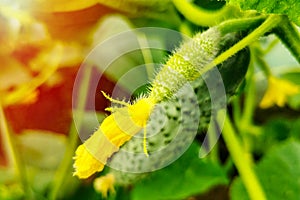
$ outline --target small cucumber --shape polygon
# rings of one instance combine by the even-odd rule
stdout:
[[[121,185],[131,184],[138,180],[147,174],[147,173],[167,165],[172,161],[180,156],[193,140],[196,134],[206,130],[210,121],[212,111],[210,93],[205,83],[204,79],[200,76],[202,67],[211,62],[216,56],[220,54],[235,43],[240,39],[240,33],[232,33],[222,36],[215,27],[209,29],[205,32],[197,35],[190,41],[182,45],[170,58],[157,75],[152,85],[150,96],[159,99],[159,103],[151,115],[147,127],[147,146],[150,156],[146,157],[143,152],[143,132],[138,134],[121,147],[121,151],[112,156],[108,164],[111,168],[109,171],[114,174],[117,183]],[[218,79],[215,85],[224,84],[227,98],[233,95],[238,87],[244,79],[250,60],[250,51],[246,48],[231,57],[221,64],[217,66],[223,80]],[[191,81],[191,87],[186,85],[187,81]],[[209,72],[205,75],[210,76]],[[227,105],[219,105],[220,107]],[[216,102],[222,104],[223,102]]]

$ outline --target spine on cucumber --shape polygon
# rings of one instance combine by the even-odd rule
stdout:
[[[185,42],[177,49],[158,73],[156,77],[152,83],[151,90],[149,97],[154,99],[158,102],[162,101],[171,97],[186,83],[194,80],[198,78],[202,73],[205,70],[204,67],[213,61],[216,56],[220,54],[228,45],[234,43],[239,40],[238,33],[230,33],[223,35],[222,34],[218,27],[213,27],[204,32],[196,34],[190,41]]]

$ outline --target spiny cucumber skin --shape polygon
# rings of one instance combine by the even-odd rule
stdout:
[[[200,133],[206,130],[210,121],[211,113],[211,105],[210,92],[216,92],[214,91],[209,91],[202,77],[198,77],[196,80],[191,82],[194,92],[196,95],[196,101],[191,95],[191,91],[183,88],[171,101],[161,102],[160,105],[165,109],[165,113],[153,113],[153,115],[150,119],[147,130],[148,135],[150,135],[154,132],[160,132],[154,137],[147,138],[148,150],[150,154],[160,149],[169,144],[171,140],[175,137],[178,132],[178,127],[182,125],[186,127],[180,133],[182,141],[178,141],[176,145],[168,152],[161,155],[161,158],[150,164],[145,164],[146,157],[142,153],[138,156],[127,157],[117,154],[113,156],[111,162],[116,162],[123,171],[121,171],[110,169],[110,172],[114,174],[116,179],[116,183],[120,185],[126,185],[134,183],[147,175],[147,173],[138,174],[126,172],[127,171],[139,171],[140,168],[146,168],[150,170],[156,166],[161,164],[166,158],[166,156],[173,156],[173,152],[180,150],[186,143],[184,142],[190,138],[195,136],[191,133],[195,132],[195,123],[197,123],[198,133]],[[243,80],[245,76],[250,60],[249,50],[247,48],[242,50],[221,64],[217,66],[223,80],[219,80],[215,85],[222,84],[224,81],[227,98],[234,94],[237,88]],[[122,150],[126,150],[130,152],[143,152],[142,145],[142,132],[140,138],[134,138],[122,146]],[[200,113],[192,113],[198,106],[201,113],[198,122],[193,121],[192,114],[199,114]],[[238,35],[231,36],[224,42],[228,44],[231,42],[233,45],[238,39]],[[222,101],[217,101],[216,109],[224,106]],[[225,45],[219,53],[226,50]],[[166,121],[162,120],[162,114],[164,114]],[[171,91],[172,95],[175,91]]]
[[[144,177],[146,173],[131,173],[129,172],[151,171],[155,170],[158,166],[164,166],[174,158],[179,157],[184,150],[181,148],[186,148],[194,138],[197,131],[199,120],[199,110],[194,108],[199,106],[196,98],[191,90],[192,89],[186,90],[183,88],[175,98],[167,102],[161,102],[151,115],[147,128],[148,137],[147,140],[147,148],[150,155],[148,159],[143,153],[143,131],[129,141],[122,147],[122,151],[132,152],[136,154],[125,154],[119,152],[113,156],[109,164],[114,166],[123,171],[119,171],[111,168],[109,172],[114,174],[116,181],[119,185],[127,185],[135,182]],[[156,159],[152,159],[154,155]]]
[[[217,27],[213,27],[202,33],[197,34],[189,41],[182,44],[173,54],[166,63],[157,74],[155,79],[152,83],[150,97],[154,98],[158,102],[171,98],[186,82],[192,81],[198,78],[201,74],[201,72],[206,65],[212,62],[215,57],[219,54],[226,45],[227,47],[227,41],[235,37],[235,33],[227,34],[223,36]]]

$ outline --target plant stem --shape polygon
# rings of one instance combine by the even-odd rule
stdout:
[[[233,110],[233,119],[235,124],[238,124],[240,119],[241,119],[241,103],[240,98],[239,96],[235,96],[232,102]]]
[[[215,67],[217,65],[223,62],[236,53],[252,43],[252,42],[256,41],[259,37],[263,35],[270,30],[275,27],[281,22],[282,18],[281,16],[277,15],[270,15],[261,25],[244,38],[227,50],[221,54],[210,63],[204,67],[202,73],[204,73]],[[224,26],[220,26],[220,30],[222,33],[227,31],[230,28],[228,27],[225,29],[221,28]]]
[[[49,196],[49,199],[54,200],[56,200],[60,190],[63,191],[63,189],[61,189],[66,178],[71,174],[70,170],[72,163],[72,158],[74,154],[76,148],[78,144],[78,137],[77,130],[80,131],[81,126],[83,119],[84,111],[88,94],[88,90],[89,82],[92,70],[92,66],[83,66],[86,67],[80,88],[80,90],[78,96],[79,97],[78,105],[76,108],[76,118],[77,116],[76,125],[73,122],[70,127],[68,143],[64,157],[53,179],[52,186]]]
[[[2,137],[4,146],[4,150],[6,151],[6,156],[8,157],[8,161],[9,167],[13,167],[16,173],[19,177],[21,183],[22,183],[26,199],[30,199],[31,194],[32,194],[28,183],[26,171],[24,163],[23,163],[19,153],[17,150],[16,145],[15,145],[13,136],[9,130],[8,129],[7,122],[1,103],[0,106],[0,133],[2,133]]]
[[[209,131],[208,134],[208,149],[209,157],[213,162],[220,163],[219,157],[218,155],[219,147],[217,142],[216,141],[218,140],[217,136],[219,133],[218,127],[215,121],[213,123],[212,121],[214,128]]]
[[[247,83],[248,83],[246,86],[245,91],[247,91],[245,95],[244,106],[242,114],[239,120],[235,121],[237,126],[238,131],[242,134],[242,140],[244,144],[244,148],[246,151],[250,151],[252,149],[253,143],[249,136],[250,136],[250,134],[257,134],[256,132],[254,133],[253,130],[253,116],[255,108],[255,98],[256,90],[254,78],[254,68],[253,59],[251,59],[251,61],[249,65],[249,69],[246,75]]]
[[[294,56],[299,63],[300,63],[300,36],[299,32],[295,27],[289,20],[287,17],[288,16],[282,16],[283,21],[275,30],[276,35],[277,35],[290,51]]]
[[[187,21],[183,21],[180,26],[179,29],[179,31],[183,34],[189,36],[187,37],[192,37],[193,35],[193,33],[189,26],[188,22]]]
[[[275,38],[275,39],[271,41],[271,43],[266,47],[268,48],[262,49],[261,46],[258,47],[262,55],[266,55],[268,53],[272,50],[273,50],[275,46],[279,43],[280,40],[277,38]]]
[[[242,116],[241,121],[241,127],[246,127],[252,124],[252,118],[254,113],[255,105],[255,99],[256,89],[254,79],[254,66],[252,61],[251,60],[250,65],[247,75],[248,83],[245,89],[247,92],[244,106],[245,105]]]
[[[222,34],[224,35],[228,33],[241,31],[250,30],[256,28],[264,22],[267,18],[267,16],[263,15],[261,16],[251,17],[245,18],[233,19],[225,21],[217,25]]]
[[[63,191],[62,186],[67,177],[67,176],[71,174],[70,169],[72,161],[71,157],[72,158],[74,154],[74,150],[75,150],[78,144],[78,137],[76,129],[74,124],[73,122],[70,128],[69,138],[68,140],[69,142],[67,146],[66,147],[66,151],[63,159],[59,167],[54,176],[52,185],[52,189],[49,196],[49,199],[54,200],[56,200],[60,190]]]
[[[219,10],[211,11],[207,10],[193,4],[186,0],[173,0],[173,4],[182,15],[188,20],[197,25],[202,26],[213,26],[217,24],[223,20],[227,16],[238,15],[239,11],[236,7],[232,6],[224,6],[220,9]]]
[[[7,122],[5,118],[3,109],[1,103],[0,106],[0,132],[2,136],[2,144],[3,142],[4,150],[3,148],[7,160],[8,166],[11,167],[16,166],[16,160],[14,155],[16,154],[13,143],[12,144],[13,140],[8,130],[7,123]]]
[[[226,144],[233,161],[239,173],[247,191],[251,200],[266,200],[266,197],[257,177],[253,169],[252,161],[250,155],[246,152],[245,151],[241,144],[241,143],[237,137],[230,120],[227,116],[223,116],[221,111],[218,116],[218,119],[223,119],[221,118],[225,117],[224,127],[222,133],[222,135]]]
[[[264,59],[259,55],[257,55],[255,59],[256,59],[258,65],[263,72],[266,77],[267,78],[271,76],[273,76],[272,73],[271,69],[270,68]]]
[[[270,76],[272,76],[272,72],[269,66],[266,62],[262,57],[263,55],[264,57],[264,52],[260,49],[257,47],[255,47],[251,49],[252,55],[254,55],[254,58],[260,68],[264,74],[267,78]]]
[[[144,33],[139,33],[137,36],[138,43],[139,43],[142,54],[144,61],[146,69],[147,74],[147,78],[148,77],[150,81],[152,77],[155,72],[155,67],[153,63],[153,60],[150,48],[148,43],[147,38]]]

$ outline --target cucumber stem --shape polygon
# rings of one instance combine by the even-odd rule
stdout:
[[[251,200],[266,200],[266,198],[265,194],[255,173],[253,169],[252,161],[250,155],[244,149],[235,132],[231,122],[229,118],[226,116],[224,116],[221,111],[218,115],[218,119],[223,119],[221,118],[225,117],[224,127],[222,133],[225,142],[234,163],[239,173],[247,191]]]
[[[209,11],[193,4],[186,0],[173,0],[173,3],[177,10],[188,20],[197,25],[202,26],[213,26],[224,20],[224,16],[240,15],[240,12],[236,7],[232,6],[223,6],[221,9],[213,11]]]
[[[63,159],[59,167],[56,171],[53,180],[51,190],[49,194],[49,199],[52,200],[56,200],[58,197],[60,191],[64,191],[65,190],[61,188],[67,187],[63,185],[64,181],[66,180],[68,175],[71,175],[70,170],[72,162],[72,158],[74,154],[76,148],[78,144],[78,139],[77,130],[74,123],[72,123],[70,128],[68,141],[69,141],[67,146],[66,147],[66,151]]]
[[[300,63],[300,36],[299,32],[295,27],[289,20],[287,17],[288,16],[282,16],[283,22],[284,23],[280,23],[278,27],[274,30],[276,35],[278,36],[285,45],[290,51],[299,63]]]
[[[237,32],[241,31],[250,30],[256,28],[264,22],[267,18],[267,16],[265,15],[260,15],[262,16],[251,17],[235,19],[228,20],[223,22],[218,25],[217,25],[219,30],[220,30],[223,35],[228,34],[226,33]]]
[[[263,52],[262,52],[258,49],[254,49],[253,54],[256,56],[254,57],[258,65],[264,74],[267,78],[270,76],[272,76],[272,72],[269,65],[268,65],[266,61],[262,58]]]
[[[188,22],[187,21],[183,21],[180,26],[179,29],[179,31],[183,34],[188,36],[191,37],[193,36],[193,33],[190,27],[189,26]]]
[[[245,98],[245,104],[242,116],[240,122],[241,126],[239,127],[244,128],[245,128],[251,124],[252,124],[252,121],[255,108],[255,101],[256,95],[255,97],[256,91],[254,76],[254,66],[253,61],[252,59],[249,65],[249,69],[247,75],[247,79],[248,83],[246,86],[245,91],[247,91],[247,94]]]
[[[24,190],[24,192],[26,199],[31,199],[32,195],[32,192],[28,183],[26,169],[19,152],[18,152],[12,133],[8,130],[7,121],[5,117],[5,116],[2,105],[0,103],[0,132],[2,135],[3,143],[5,148],[4,150],[6,151],[6,155],[8,158],[8,163],[9,167],[13,167],[15,171],[15,172],[19,178]]]
[[[152,77],[155,72],[155,67],[153,63],[153,59],[151,51],[149,48],[149,46],[146,35],[143,33],[138,33],[137,38],[139,45],[141,49],[141,51],[144,61],[147,74],[147,75],[150,81]]]
[[[282,21],[282,16],[278,15],[270,15],[262,24],[248,35],[241,40],[230,48],[221,54],[210,63],[204,67],[202,72],[203,74],[213,68],[217,65],[220,64],[236,53],[241,50],[255,41],[261,36],[275,27]],[[223,29],[221,28],[224,26],[220,26],[221,30],[219,31],[223,32],[227,30],[229,28]]]

